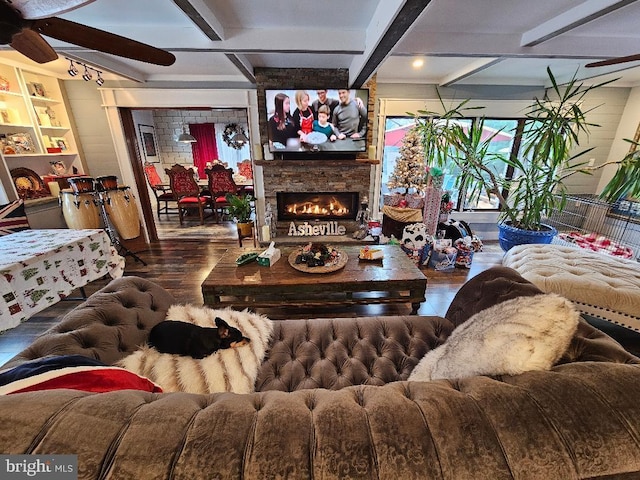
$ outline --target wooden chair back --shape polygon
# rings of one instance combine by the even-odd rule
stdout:
[[[193,171],[179,164],[175,164],[169,169],[165,169],[165,171],[169,177],[170,183],[170,187],[176,198],[177,199],[187,196],[199,196],[200,192],[200,188],[194,177]]]
[[[224,196],[228,193],[237,194],[238,188],[233,179],[233,170],[225,167],[221,164],[214,164],[211,168],[205,169],[205,173],[207,174],[209,191],[213,197],[220,197]]]
[[[253,179],[252,163],[250,159],[245,159],[238,164],[238,173],[248,179]]]
[[[146,162],[144,164],[144,171],[146,179],[150,186],[154,189],[163,183],[155,167],[152,163]]]

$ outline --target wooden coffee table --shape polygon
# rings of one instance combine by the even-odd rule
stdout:
[[[335,245],[348,255],[348,261],[344,268],[334,272],[320,274],[301,272],[293,268],[288,261],[288,255],[298,247],[287,246],[281,247],[281,258],[271,267],[261,266],[254,262],[241,266],[236,266],[235,259],[244,253],[262,251],[258,249],[242,248],[230,248],[216,265],[201,285],[205,304],[212,307],[257,308],[266,308],[287,306],[298,307],[346,306],[364,304],[411,303],[412,314],[416,314],[421,302],[425,301],[427,278],[397,245],[374,246],[384,251],[384,259],[380,261],[370,261],[358,260],[360,245]]]

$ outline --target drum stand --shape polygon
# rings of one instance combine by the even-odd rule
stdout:
[[[117,249],[118,253],[124,256],[131,256],[136,261],[142,263],[142,265],[147,266],[147,263],[137,255],[122,244],[116,231],[111,225],[107,212],[105,208],[105,203],[109,201],[108,196],[105,201],[105,192],[99,191],[95,192],[97,205],[98,205],[105,228],[113,246]]]

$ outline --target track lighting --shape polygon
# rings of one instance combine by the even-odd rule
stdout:
[[[72,77],[76,77],[79,73],[78,67],[76,69],[76,64],[84,68],[84,72],[81,77],[86,81],[92,81],[94,73],[97,75],[97,79],[95,80],[98,86],[102,86],[105,80],[102,77],[102,72],[86,64],[76,60],[74,65],[74,60],[65,57],[70,63],[68,74]]]
[[[85,64],[85,69],[83,74],[82,77],[85,81],[89,81],[92,79],[92,75],[87,66]]]
[[[69,75],[73,77],[78,75],[79,71],[78,70],[75,66],[72,59],[71,61],[70,59],[70,66],[68,70]]]

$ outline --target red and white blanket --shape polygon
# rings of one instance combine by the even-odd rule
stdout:
[[[601,253],[617,257],[629,259],[634,257],[634,253],[630,247],[623,246],[611,240],[604,236],[595,233],[583,234],[579,232],[571,232],[569,233],[562,233],[558,236],[563,240],[575,244],[582,248]]]
[[[55,389],[71,389],[97,393],[128,389],[145,391],[155,393],[162,393],[161,387],[148,379],[122,368],[105,365],[97,365],[89,359],[77,361],[77,356],[62,356],[34,361],[0,373],[0,395]]]

